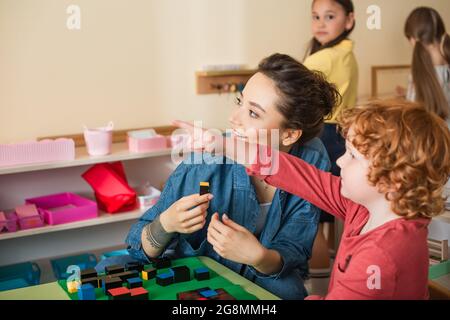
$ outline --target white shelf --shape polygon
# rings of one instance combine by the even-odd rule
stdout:
[[[71,161],[67,161],[22,165],[7,167],[0,167],[0,175],[29,172],[43,170],[62,168],[73,167],[93,164],[118,161],[138,159],[163,156],[171,155],[171,148],[155,151],[143,153],[130,153],[128,149],[127,143],[115,143],[112,147],[112,153],[105,156],[92,156],[88,155],[86,148],[82,147],[76,148],[75,155],[75,160]]]
[[[30,236],[47,233],[93,226],[124,221],[136,219],[136,220],[146,211],[139,209],[137,209],[132,211],[112,214],[100,211],[98,217],[90,219],[57,225],[52,226],[47,224],[47,226],[13,232],[3,233],[0,234],[0,241],[10,239]]]

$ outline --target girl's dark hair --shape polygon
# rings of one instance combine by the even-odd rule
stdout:
[[[450,38],[446,31],[444,23],[438,12],[432,8],[426,7],[419,7],[412,11],[406,21],[404,30],[405,36],[409,39],[415,39],[416,43],[415,42],[412,65],[412,76],[416,94],[416,100],[424,104],[427,109],[434,112],[442,118],[447,119],[450,113],[449,104],[437,76],[437,74],[430,55],[426,48],[426,45],[435,44],[439,44],[442,55],[448,64],[450,64]]]
[[[324,120],[332,114],[334,108],[339,105],[341,101],[341,97],[335,86],[327,81],[322,73],[315,71],[311,71],[302,64],[293,58],[287,55],[277,53],[268,57],[261,61],[258,67],[258,71],[274,81],[275,85],[280,96],[280,99],[277,104],[278,109],[285,119],[284,128],[293,129],[301,129],[303,133],[299,143],[303,144],[307,142],[320,134],[324,125]]]
[[[345,31],[335,39],[323,45],[315,38],[312,38],[308,47],[305,54],[304,58],[317,52],[323,49],[332,47],[338,44],[344,40],[347,39],[354,29],[356,24],[356,21],[350,29]],[[345,10],[347,17],[350,13],[354,13],[354,6],[352,0],[333,0],[337,3]],[[314,5],[314,0],[313,3]]]

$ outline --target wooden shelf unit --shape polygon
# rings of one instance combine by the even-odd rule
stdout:
[[[253,69],[246,69],[244,70],[215,71],[200,71],[196,72],[197,94],[211,94],[230,93],[234,91],[223,89],[223,90],[218,88],[218,86],[222,86],[222,88],[226,85],[233,85],[244,84],[258,71]]]

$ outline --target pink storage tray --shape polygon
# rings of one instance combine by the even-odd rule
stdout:
[[[29,204],[35,204],[43,215],[46,223],[50,225],[54,225],[89,219],[94,218],[98,216],[98,211],[96,202],[82,197],[72,193],[62,193],[51,195],[24,200]]]
[[[150,136],[152,131],[146,130],[139,130],[137,131],[132,131],[128,132],[127,140],[128,142],[129,151],[133,153],[137,153],[154,151],[168,148],[167,140],[166,136],[158,135]]]
[[[11,166],[25,164],[39,163],[59,161],[75,160],[75,145],[72,139],[59,138],[61,139],[52,140],[48,139],[40,141],[34,141],[11,144],[0,144],[0,167],[5,166]]]

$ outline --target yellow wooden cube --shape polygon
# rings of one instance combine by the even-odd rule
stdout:
[[[155,277],[156,275],[156,269],[154,268],[147,268],[149,269],[144,269],[142,272],[142,279],[145,280],[149,280]]]
[[[67,288],[69,293],[75,293],[77,292],[79,287],[80,287],[81,283],[80,281],[71,281],[67,282]]]

